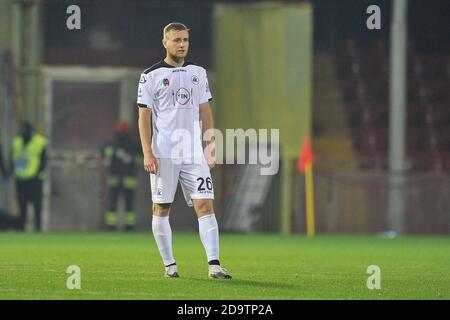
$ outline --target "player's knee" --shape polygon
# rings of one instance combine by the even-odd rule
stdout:
[[[156,203],[153,203],[153,208],[152,206],[153,211],[153,215],[158,216],[168,216],[170,211],[170,208],[171,204],[169,203],[160,204]]]
[[[195,210],[198,216],[200,216],[210,214],[214,212],[213,203],[214,202],[210,199],[198,199],[193,201]]]

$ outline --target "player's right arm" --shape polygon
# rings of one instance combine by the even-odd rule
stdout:
[[[151,90],[150,82],[146,75],[142,73],[139,84],[138,98],[137,100],[139,113],[138,122],[139,131],[142,148],[144,159],[144,168],[146,172],[153,173],[157,173],[158,169],[157,161],[154,155],[151,147],[152,135],[152,129]]]
[[[157,161],[152,151],[151,146],[152,135],[151,124],[151,118],[152,114],[151,109],[143,107],[139,107],[139,130],[142,147],[144,159],[144,168],[146,172],[152,173],[156,173],[158,170],[158,166]]]

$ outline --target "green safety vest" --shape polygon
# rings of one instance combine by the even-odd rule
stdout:
[[[33,134],[30,140],[27,145],[24,145],[23,138],[22,136],[16,136],[13,141],[13,149],[12,147],[15,174],[17,178],[25,180],[35,177],[37,175],[39,168],[41,164],[41,156],[44,149],[47,144],[47,140],[42,136],[38,134]]]

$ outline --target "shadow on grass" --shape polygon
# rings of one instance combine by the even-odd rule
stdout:
[[[300,285],[284,283],[264,281],[249,280],[233,278],[232,280],[209,279],[189,278],[189,280],[211,284],[212,283],[217,283],[222,285],[226,285],[232,287],[249,287],[253,288],[257,287],[271,289],[280,289],[299,290],[303,288]]]

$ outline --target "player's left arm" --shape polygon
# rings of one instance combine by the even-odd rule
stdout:
[[[207,130],[208,134],[205,136],[206,140],[206,146],[204,151],[205,157],[209,167],[212,168],[215,166],[216,162],[214,137],[212,133],[212,130],[214,128],[214,124],[213,115],[209,102],[206,102],[199,105],[199,110],[200,120],[202,124],[202,131],[203,135]],[[212,129],[209,132],[208,129]]]

